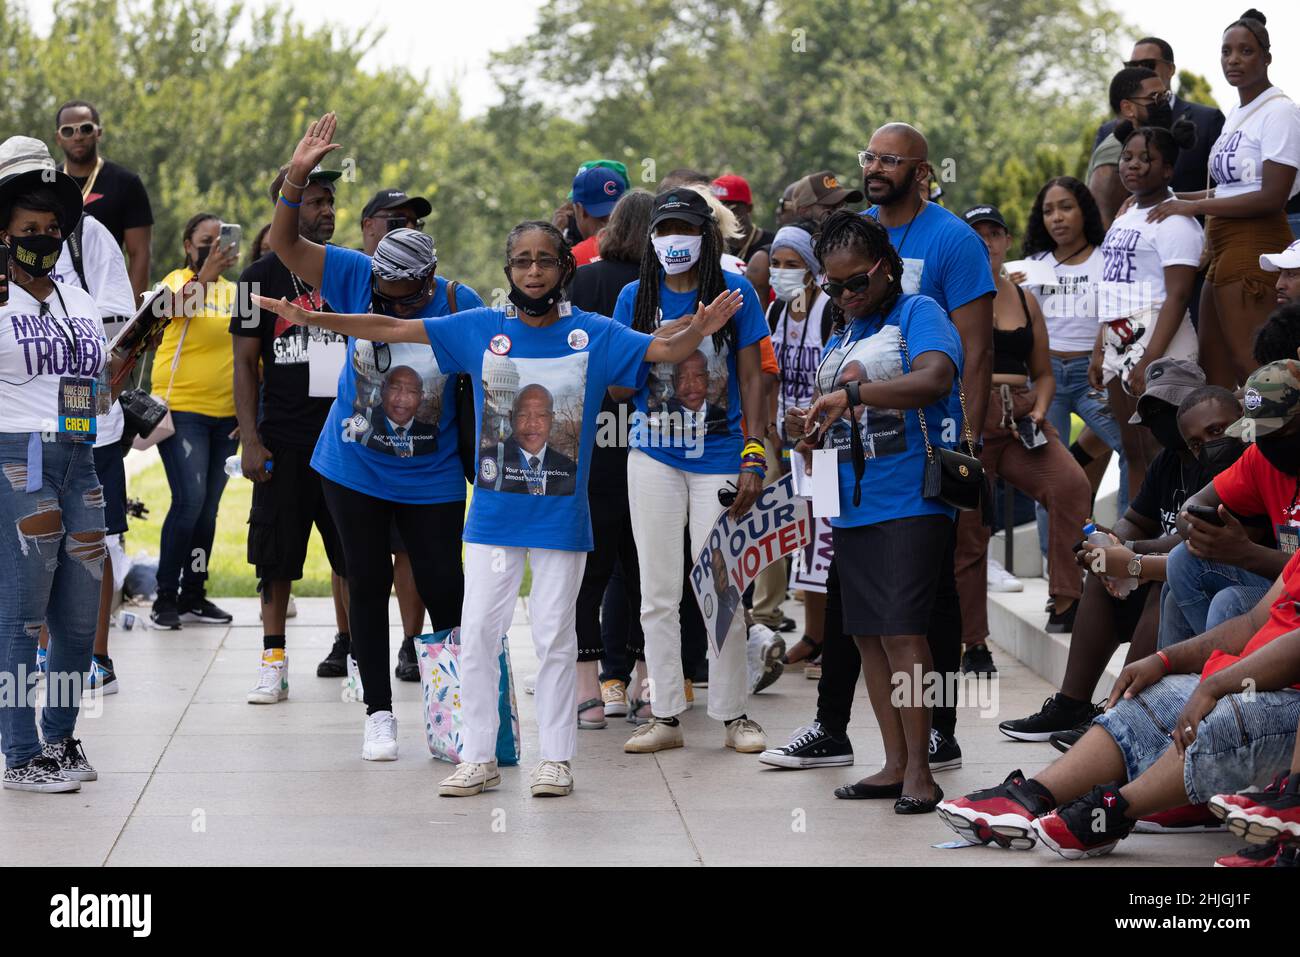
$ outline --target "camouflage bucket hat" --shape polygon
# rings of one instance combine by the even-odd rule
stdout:
[[[1300,360],[1281,360],[1258,368],[1247,380],[1243,396],[1244,416],[1226,429],[1224,433],[1248,442],[1281,429],[1294,417],[1300,413]]]

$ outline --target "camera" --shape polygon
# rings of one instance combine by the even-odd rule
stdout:
[[[125,417],[127,429],[133,433],[146,438],[166,415],[168,411],[167,406],[142,389],[137,388],[122,392],[118,398]]]

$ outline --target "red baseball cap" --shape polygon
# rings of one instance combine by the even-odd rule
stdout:
[[[712,192],[722,203],[733,202],[739,202],[752,205],[752,194],[748,182],[742,177],[736,174],[726,174],[714,180],[711,185]]]

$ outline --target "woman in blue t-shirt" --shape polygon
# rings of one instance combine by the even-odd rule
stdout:
[[[704,338],[724,326],[741,306],[741,294],[725,290],[666,338],[635,332],[607,318],[572,307],[562,293],[576,267],[567,242],[551,224],[526,221],[507,238],[505,271],[510,284],[509,308],[475,308],[444,318],[410,324],[388,316],[311,314],[291,305],[255,297],[258,303],[294,323],[318,325],[353,337],[430,347],[441,370],[469,373],[474,382],[478,441],[475,486],[465,530],[465,597],[461,620],[462,764],[439,786],[441,796],[474,795],[501,782],[496,759],[500,641],[511,621],[527,557],[532,571],[530,610],[533,643],[541,662],[536,689],[541,760],[530,779],[533,795],[568,795],[574,786],[570,762],[576,748],[576,600],[593,540],[587,497],[587,480],[601,399],[609,386],[637,389],[646,379],[647,363],[681,361],[698,349]]]
[[[692,555],[698,553],[717,519],[726,487],[734,481],[735,497],[725,496],[733,518],[746,514],[762,489],[766,466],[763,442],[768,417],[759,344],[769,333],[754,287],[742,276],[724,271],[720,259],[725,250],[717,219],[702,195],[691,188],[663,190],[656,198],[650,226],[651,241],[642,260],[640,278],[622,289],[613,318],[641,332],[665,335],[682,325],[702,304],[729,290],[744,297],[734,322],[716,332],[680,363],[657,365],[635,397],[637,416],[630,438],[628,484],[633,530],[639,557],[646,658],[652,689],[652,721],[637,729],[625,745],[625,752],[648,753],[684,745],[677,715],[688,708],[681,657],[680,605],[682,601],[684,529],[689,524]],[[745,753],[760,752],[767,746],[762,728],[744,713],[749,690],[744,618],[737,614],[716,641],[718,658],[710,661],[709,716],[726,723],[725,745]]]
[[[817,399],[809,409],[788,409],[785,420],[786,435],[801,439],[798,449],[806,454],[825,445],[838,450],[839,516],[832,518],[835,568],[843,594],[843,628],[857,643],[871,700],[887,755],[881,771],[836,792],[838,797],[894,799],[897,814],[931,812],[943,795],[931,776],[928,751],[931,715],[927,701],[937,700],[933,662],[926,638],[941,569],[952,566],[954,509],[921,494],[928,445],[948,445],[962,426],[956,374],[963,360],[960,341],[942,308],[930,297],[902,293],[903,265],[884,228],[873,219],[841,211],[827,218],[815,249],[826,279],[823,288],[835,305],[837,329],[827,343],[817,375]],[[896,707],[891,697],[901,692],[907,704]],[[890,678],[902,675],[901,690]]]

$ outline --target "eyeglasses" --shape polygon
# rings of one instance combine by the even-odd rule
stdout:
[[[847,292],[855,295],[866,290],[871,285],[871,278],[884,260],[882,256],[870,270],[854,275],[842,283],[833,281],[828,281],[821,284],[821,288],[830,298],[838,300]]]
[[[1137,60],[1125,61],[1124,66],[1127,68],[1144,68],[1154,71],[1158,63],[1173,65],[1172,61],[1162,59],[1149,58]]]
[[[862,150],[858,152],[859,165],[864,169],[870,168],[878,159],[882,168],[888,171],[895,170],[903,161],[921,161],[922,157],[903,156],[896,154],[878,153],[868,150]]]
[[[1160,102],[1172,103],[1174,96],[1171,90],[1157,93],[1153,93],[1146,96],[1127,98],[1132,102],[1152,106]]]
[[[59,135],[68,140],[78,133],[84,136],[90,135],[95,132],[99,131],[100,127],[95,123],[91,122],[87,122],[79,125],[64,124],[58,128]]]
[[[550,271],[560,268],[560,259],[553,257],[545,257],[535,258],[521,256],[508,259],[506,264],[512,269],[522,271],[528,271],[535,265],[543,271]]]

